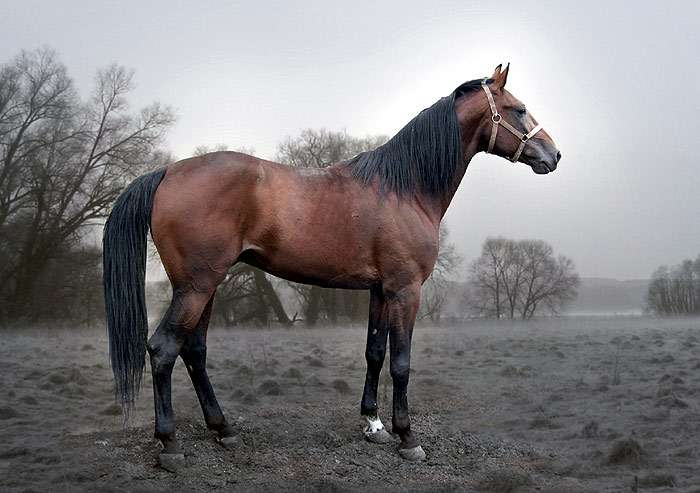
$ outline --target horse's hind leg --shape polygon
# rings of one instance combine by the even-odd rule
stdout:
[[[221,442],[224,446],[231,446],[234,442],[234,432],[232,427],[227,423],[216,398],[206,370],[206,341],[208,326],[211,314],[213,299],[213,295],[206,306],[197,326],[186,338],[181,350],[180,355],[186,365],[190,377],[200,403],[207,427],[217,432]]]
[[[150,358],[153,380],[155,415],[155,437],[161,441],[163,446],[160,456],[160,462],[163,467],[170,470],[175,469],[185,460],[176,438],[174,416],[171,399],[171,376],[173,367],[185,340],[197,325],[206,305],[214,292],[204,293],[192,290],[186,291],[174,289],[173,299],[166,313],[155,332],[149,340],[147,346]]]

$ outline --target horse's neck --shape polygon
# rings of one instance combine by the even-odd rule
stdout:
[[[442,218],[446,212],[463,179],[471,159],[480,151],[479,142],[478,129],[468,135],[463,144],[464,154],[464,159],[462,165],[455,173],[452,185],[449,188],[437,201],[435,206],[439,212],[439,217]]]

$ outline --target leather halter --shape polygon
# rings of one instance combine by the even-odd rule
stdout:
[[[519,139],[520,143],[514,155],[510,159],[513,163],[517,162],[528,141],[539,132],[543,127],[539,124],[526,134],[520,132],[502,118],[497,109],[491,91],[486,83],[482,81],[481,85],[487,96],[491,111],[492,129],[487,152],[491,154],[495,143],[499,125],[501,125]]]

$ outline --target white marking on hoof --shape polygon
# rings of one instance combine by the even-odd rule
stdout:
[[[219,443],[224,447],[229,449],[234,447],[238,442],[238,437],[236,436],[227,436],[229,437],[224,437],[219,439]]]
[[[413,461],[422,461],[426,459],[426,455],[421,446],[420,445],[413,448],[405,449],[399,448],[399,453],[404,460]]]
[[[180,453],[172,454],[164,453],[160,453],[158,459],[160,467],[170,472],[176,473],[180,469],[185,465],[185,458],[184,454]]]
[[[367,441],[374,443],[381,444],[392,442],[393,438],[384,427],[380,419],[377,417],[364,416],[367,422],[367,426],[364,430],[364,435]]]
[[[379,417],[365,416],[367,422],[367,426],[364,431],[366,433],[374,433],[380,430],[385,429]]]

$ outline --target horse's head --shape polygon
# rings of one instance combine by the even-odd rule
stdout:
[[[499,64],[491,78],[480,81],[481,91],[472,91],[474,98],[480,98],[477,104],[484,109],[483,115],[477,125],[481,129],[479,149],[508,159],[514,162],[521,162],[530,166],[536,174],[546,174],[555,170],[560,159],[561,154],[550,136],[545,132],[522,102],[505,89],[509,66],[502,70]]]

